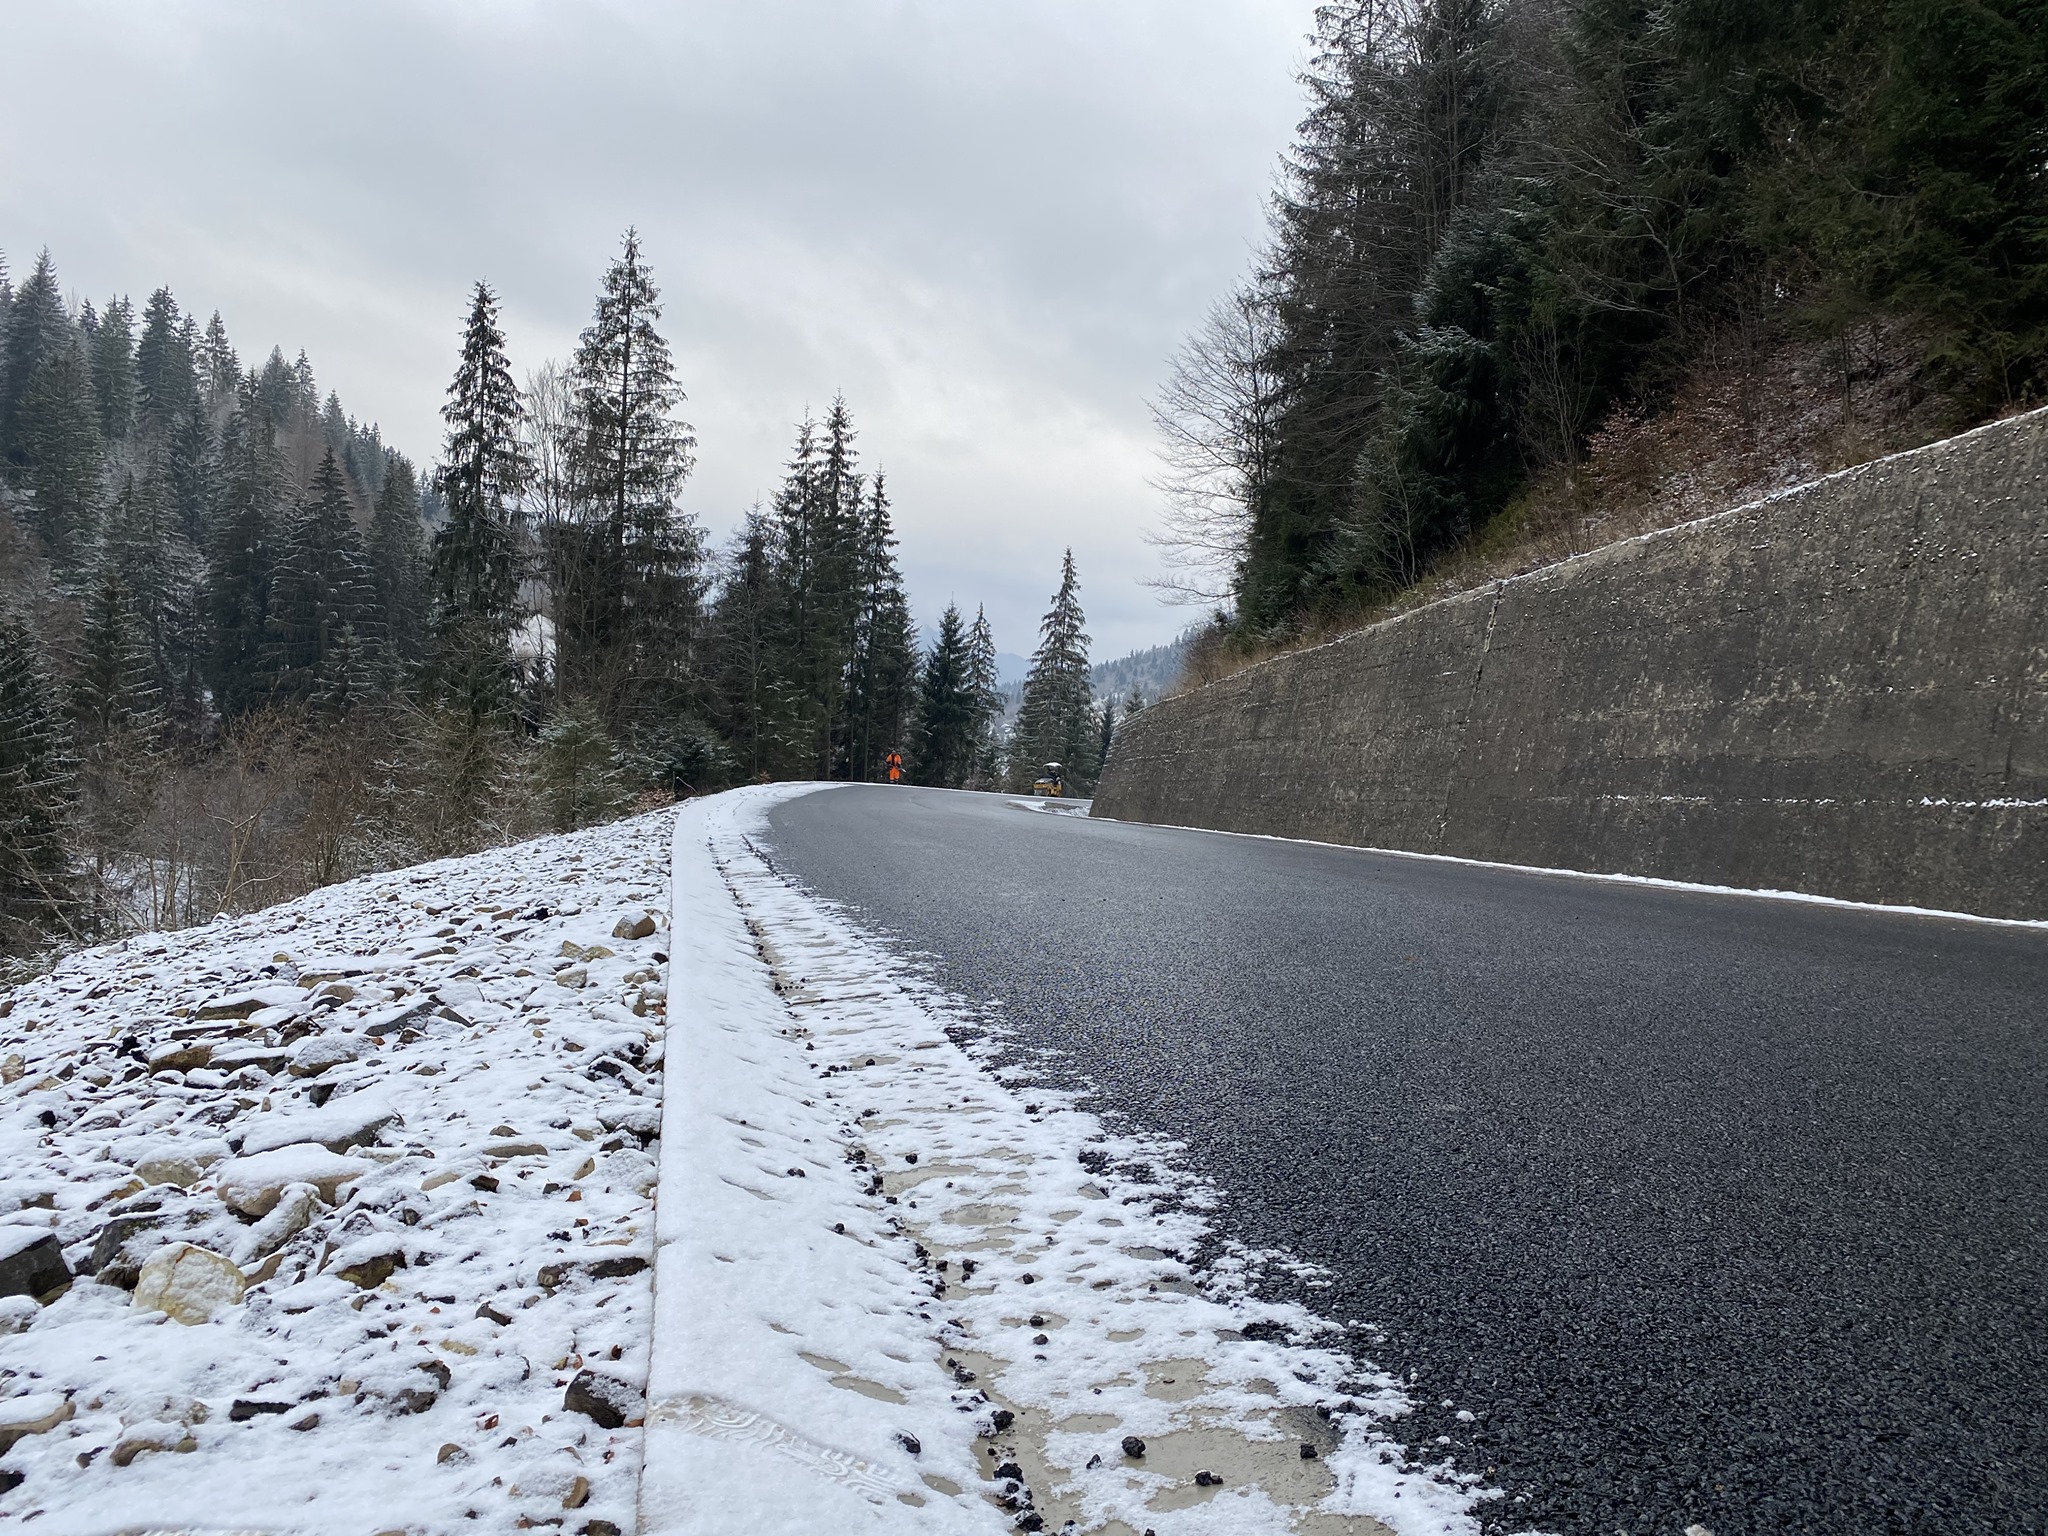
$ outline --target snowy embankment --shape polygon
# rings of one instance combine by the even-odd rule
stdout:
[[[247,917],[86,951],[0,1003],[0,1283],[47,1294],[57,1257],[78,1279],[46,1306],[17,1293],[0,1299],[0,1523],[53,1533],[187,1526],[326,1533],[504,1531],[542,1526],[599,1536],[633,1527],[651,1291],[653,1141],[658,1129],[670,812],[616,825],[356,881]]]
[[[1171,1149],[1117,1135],[1058,1095],[1006,1085],[976,1052],[959,1013],[833,912],[778,876],[757,840],[780,786],[737,792],[613,826],[357,881],[260,914],[83,953],[5,999],[0,1021],[0,1523],[77,1536],[139,1528],[429,1536],[542,1528],[590,1536],[1086,1530],[1134,1536],[1472,1532],[1473,1481],[1410,1463],[1375,1428],[1405,1406],[1396,1383],[1360,1369],[1330,1323],[1251,1298],[1249,1253],[1194,1269],[1186,1258],[1214,1247],[1202,1188],[1171,1172]],[[676,950],[665,1105],[663,976],[672,937]]]
[[[675,927],[686,936],[675,978],[675,1053],[662,1149],[657,1295],[642,1512],[649,1533],[1066,1530],[1128,1533],[1471,1532],[1476,1479],[1410,1464],[1374,1427],[1406,1406],[1395,1382],[1360,1370],[1331,1325],[1300,1309],[1252,1300],[1247,1276],[1261,1256],[1237,1254],[1195,1273],[1185,1260],[1208,1240],[1205,1191],[1159,1166],[1172,1150],[1116,1134],[1054,1093],[1008,1087],[964,1046],[960,1014],[904,977],[901,964],[775,872],[762,840],[768,807],[803,788],[778,786],[717,797],[684,809],[675,848]]]

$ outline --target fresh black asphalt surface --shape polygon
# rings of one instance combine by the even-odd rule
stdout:
[[[1327,1316],[1379,1325],[1373,1362],[1410,1378],[1419,1410],[1395,1432],[1490,1477],[1507,1496],[1485,1510],[1489,1529],[1674,1536],[1699,1523],[1719,1536],[2048,1531],[2048,932],[1565,877],[1026,812],[995,796],[848,786],[790,801],[770,816],[777,865],[935,968],[935,979],[973,999],[995,999],[1026,1044],[1061,1047],[1104,1105],[1188,1144],[1188,1164],[1223,1188],[1230,1234],[1329,1267],[1337,1284],[1308,1297]]]

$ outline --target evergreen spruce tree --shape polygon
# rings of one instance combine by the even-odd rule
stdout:
[[[137,705],[195,735],[200,724],[191,711],[206,644],[203,605],[204,564],[196,547],[185,535],[159,479],[129,473],[108,506],[92,558],[88,591],[120,590],[132,645],[141,662],[148,705]]]
[[[115,876],[136,846],[137,832],[145,825],[160,758],[164,715],[148,638],[142,625],[137,596],[129,587],[115,559],[95,559],[85,584],[80,657],[68,688],[77,756],[78,820],[91,861],[78,921],[87,931],[104,934],[124,927],[124,894]]]
[[[214,441],[205,406],[196,398],[189,402],[184,418],[171,433],[154,469],[161,481],[161,491],[177,529],[196,545],[203,537],[203,530],[211,492],[211,463]]]
[[[895,556],[895,542],[883,476],[877,474],[865,505],[860,507],[853,593],[854,623],[846,677],[844,722],[838,768],[847,778],[866,781],[882,777],[887,753],[907,748],[915,700],[917,669],[915,636]]]
[[[132,304],[124,297],[110,300],[92,334],[89,356],[101,437],[110,444],[126,439],[134,418],[138,391]]]
[[[1041,624],[1041,638],[1026,677],[1017,723],[1012,739],[1012,773],[1020,787],[1028,787],[1031,777],[1046,763],[1059,762],[1071,792],[1085,793],[1094,783],[1099,729],[1093,706],[1088,647],[1071,549],[1063,555],[1061,582],[1051,607]]]
[[[654,731],[687,707],[701,554],[696,528],[675,506],[678,493],[693,465],[694,435],[677,414],[686,397],[676,382],[668,344],[658,330],[660,295],[642,258],[637,232],[628,230],[621,255],[606,271],[592,322],[580,338],[571,369],[574,409],[572,469],[580,525],[566,534],[557,566],[561,661],[616,729]]]
[[[542,731],[535,763],[536,783],[546,814],[557,832],[568,832],[618,817],[630,806],[632,796],[618,748],[588,704],[574,704],[558,713]]]
[[[1002,724],[1006,704],[1000,682],[994,641],[983,607],[978,605],[976,617],[969,629],[967,640],[967,675],[975,712],[974,716],[972,764],[967,781],[969,787],[997,788],[1002,775]]]
[[[338,718],[371,692],[366,632],[371,625],[375,599],[367,557],[353,518],[347,484],[332,449],[324,453],[309,492],[283,530],[269,603],[274,688],[280,697],[310,702],[321,712]]]
[[[442,694],[411,713],[404,760],[395,775],[405,787],[415,853],[428,858],[461,855],[500,843],[518,827],[523,773],[522,743],[506,716],[495,707],[481,707]]]
[[[307,354],[301,348],[291,368],[292,411],[298,424],[310,427],[318,420],[321,406],[316,377]]]
[[[519,501],[532,473],[521,435],[522,404],[506,357],[495,296],[486,283],[476,283],[457,368],[442,412],[448,428],[438,480],[448,517],[434,537],[430,567],[436,644],[434,673],[439,689],[473,715],[510,708],[512,670],[508,642],[522,571]],[[346,438],[338,401],[332,401],[326,432]]]
[[[103,454],[85,338],[67,327],[67,333],[44,351],[20,411],[20,446],[25,465],[22,477],[29,493],[32,522],[60,571],[74,572],[94,536],[101,503]]]
[[[152,738],[161,720],[161,695],[148,639],[139,618],[140,603],[126,581],[118,559],[95,560],[83,597],[79,662],[68,684],[75,747],[88,760],[112,746],[126,746],[141,738]]]
[[[973,770],[980,703],[974,684],[967,632],[957,605],[950,602],[942,615],[933,645],[924,662],[918,694],[917,738],[912,756],[913,779],[920,784],[958,788],[964,785]]]
[[[208,414],[216,414],[231,409],[242,374],[238,357],[228,338],[221,316],[216,309],[209,319],[198,346],[196,361],[203,407]]]
[[[840,663],[829,645],[833,629],[824,596],[833,562],[830,533],[824,516],[817,425],[808,415],[799,423],[796,440],[770,512],[779,581],[785,605],[778,666],[788,690],[788,737],[774,773],[778,776],[822,776],[820,740],[828,741],[832,724],[828,700],[836,689],[836,681],[827,681]]]
[[[207,534],[206,607],[214,640],[210,672],[217,709],[233,720],[269,699],[273,653],[269,616],[283,505],[284,474],[258,381],[253,377],[245,380],[222,437],[214,479],[214,496]]]
[[[745,781],[773,775],[786,766],[792,744],[793,692],[789,678],[788,599],[773,525],[757,506],[749,513],[725,560],[718,593],[707,623],[707,669],[714,720],[729,745],[737,775]]]
[[[814,546],[811,676],[824,729],[820,742],[819,777],[848,773],[852,739],[857,730],[851,694],[866,608],[868,567],[863,510],[864,477],[857,471],[856,432],[844,396],[837,396],[827,414],[817,469],[812,485],[814,503],[810,516]]]
[[[345,442],[341,454],[344,471],[363,494],[373,502],[381,494],[391,454],[382,441],[379,427],[374,422],[364,428],[350,416]]]
[[[57,276],[48,249],[44,249],[9,303],[7,327],[0,335],[0,461],[19,466],[27,461],[22,444],[22,414],[30,389],[39,375],[46,356],[70,344],[73,332],[65,311]]]
[[[74,857],[71,843],[76,792],[75,763],[59,693],[50,676],[33,625],[12,612],[0,611],[0,949],[17,956],[40,949],[56,934],[77,934]]]
[[[427,648],[427,567],[417,481],[411,464],[401,455],[387,450],[387,465],[374,509],[367,545],[369,576],[374,595],[373,618],[383,642],[382,674],[393,684],[421,663]]]
[[[338,460],[345,464],[354,428],[352,420],[347,416],[336,392],[330,390],[321,409],[320,418],[321,437],[325,446],[336,454]]]
[[[168,288],[158,288],[146,303],[136,350],[136,372],[138,392],[138,420],[146,431],[159,437],[167,436],[183,421],[196,392],[191,335]]]
[[[273,435],[293,426],[297,412],[297,378],[278,347],[274,347],[257,376],[257,399],[264,418]]]

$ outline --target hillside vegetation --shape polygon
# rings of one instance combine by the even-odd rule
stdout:
[[[2043,0],[1825,0],[1794,6],[1683,0],[1656,9],[1608,0],[1371,0],[1322,8],[1304,77],[1308,109],[1272,196],[1270,236],[1249,273],[1185,345],[1155,409],[1165,438],[1172,584],[1222,612],[1190,664],[1192,680],[1417,601],[1704,511],[2039,402],[2048,379],[2048,13]]]

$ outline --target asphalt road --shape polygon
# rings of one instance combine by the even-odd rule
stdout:
[[[995,999],[1030,1044],[1058,1046],[1104,1103],[1189,1144],[1190,1162],[1230,1196],[1220,1220],[1247,1244],[1287,1248],[1337,1275],[1311,1302],[1331,1317],[1379,1324],[1374,1363],[1413,1376],[1412,1443],[1449,1435],[1460,1467],[1493,1469],[1492,1529],[1675,1535],[1697,1522],[1720,1536],[2048,1531],[2048,932],[1562,877],[1025,812],[996,797],[851,786],[794,800],[771,814],[777,864],[936,967],[939,979],[973,999]]]

